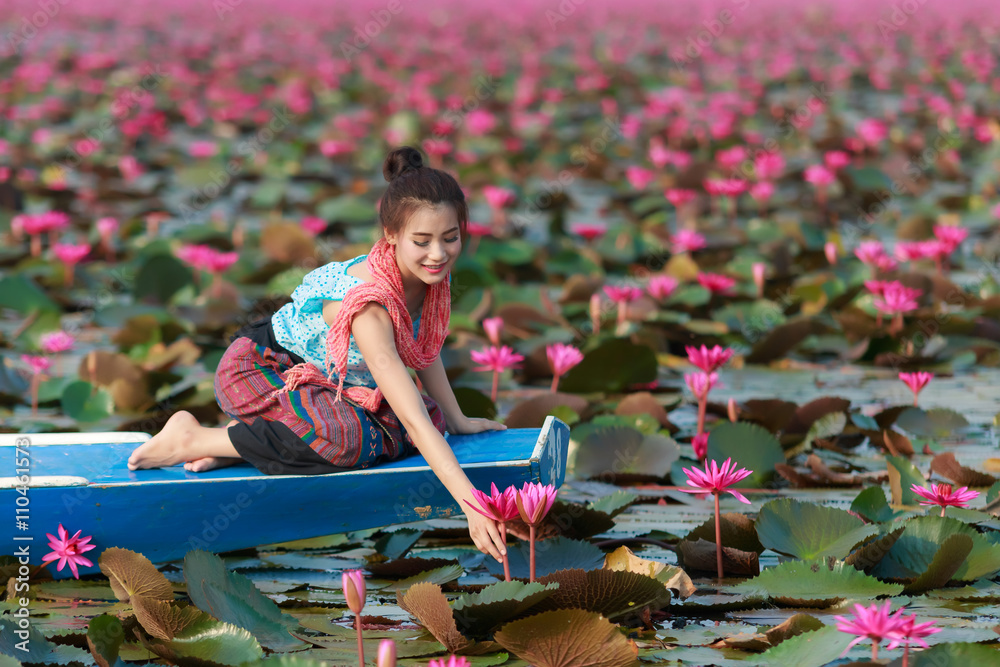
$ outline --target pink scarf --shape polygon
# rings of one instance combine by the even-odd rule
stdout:
[[[448,333],[451,296],[448,280],[428,286],[421,312],[421,323],[417,339],[413,338],[413,325],[404,296],[401,274],[395,258],[395,247],[382,238],[376,242],[367,258],[367,266],[374,280],[356,286],[349,290],[327,335],[326,344],[326,363],[328,374],[324,375],[311,363],[298,364],[284,373],[285,387],[274,394],[287,393],[306,383],[320,384],[337,390],[335,401],[341,400],[342,394],[371,411],[377,411],[382,399],[381,389],[358,386],[344,387],[351,331],[350,326],[355,314],[370,301],[384,305],[392,319],[396,349],[405,366],[420,370],[428,367],[438,356]],[[336,386],[331,379],[334,371],[339,376]]]

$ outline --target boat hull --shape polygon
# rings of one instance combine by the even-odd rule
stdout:
[[[218,553],[280,542],[455,515],[461,511],[421,456],[414,456],[370,469],[321,475],[265,475],[246,464],[200,473],[187,472],[182,466],[129,472],[126,465],[129,454],[150,436],[144,434],[110,433],[100,434],[0,435],[0,452],[8,462],[29,463],[11,470],[16,476],[0,479],[0,507],[26,509],[17,516],[28,528],[19,530],[17,523],[3,536],[6,554],[30,552],[30,562],[36,565],[49,550],[46,533],[55,534],[60,523],[72,534],[81,529],[98,548],[88,553],[95,565],[80,567],[80,575],[98,571],[96,556],[111,545],[140,552],[156,564],[179,559],[194,548]],[[542,429],[515,429],[446,438],[475,487],[486,490],[494,482],[501,488],[533,481],[560,486],[564,478],[570,429],[562,422],[549,416]],[[56,577],[70,576],[68,566],[60,573],[49,567]],[[26,493],[23,489],[22,473],[31,478]]]

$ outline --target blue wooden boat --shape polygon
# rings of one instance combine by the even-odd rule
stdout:
[[[46,533],[56,534],[59,523],[71,534],[81,530],[97,548],[87,553],[95,566],[80,568],[80,575],[97,571],[97,557],[104,548],[115,546],[140,552],[156,564],[179,559],[194,548],[218,552],[453,515],[460,510],[421,456],[414,456],[369,469],[321,475],[264,475],[247,463],[196,474],[179,467],[130,471],[126,462],[134,448],[151,437],[143,432],[0,435],[0,454],[13,477],[0,477],[0,503],[8,519],[0,554],[30,553],[30,562],[36,565],[49,550]],[[570,429],[555,417],[548,417],[541,429],[519,429],[446,437],[474,486],[487,491],[492,482],[501,488],[530,481],[561,485],[564,478]],[[71,576],[68,566],[58,573],[52,565],[48,568],[57,577]],[[30,478],[24,491],[22,474]]]

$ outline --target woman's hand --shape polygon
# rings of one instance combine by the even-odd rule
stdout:
[[[495,521],[469,508],[465,513],[468,520],[470,535],[476,547],[482,552],[495,558],[498,562],[502,562],[502,555],[506,553],[506,548],[501,538]]]
[[[470,418],[463,415],[454,421],[446,419],[447,431],[452,434],[472,434],[492,430],[506,430],[507,427],[503,424],[484,418]]]

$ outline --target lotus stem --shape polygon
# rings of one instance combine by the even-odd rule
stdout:
[[[529,583],[535,582],[536,563],[535,559],[536,555],[535,543],[536,539],[536,529],[534,525],[529,525],[529,532],[530,555],[529,560]]]
[[[941,510],[940,516],[944,519],[945,515],[946,506],[942,505]]]
[[[872,648],[872,662],[877,661],[878,657],[878,643],[877,641],[873,641]]]
[[[505,551],[502,555],[502,559],[504,570],[505,581],[509,582],[511,579],[508,554]],[[505,548],[507,543],[506,534],[507,536],[506,523],[501,521],[499,526],[500,530],[500,536]]]
[[[495,369],[493,375],[491,396],[491,400],[496,404],[498,390],[499,374]]]
[[[555,393],[557,390],[559,382],[560,376],[558,375],[554,375],[552,383],[550,388],[550,392]]]
[[[356,616],[356,626],[357,636],[359,667],[365,667],[364,652],[362,631],[361,622],[361,615],[359,612]]]
[[[904,653],[902,661],[902,667],[908,667],[909,647],[909,643],[904,644]]]
[[[40,375],[36,372],[32,377],[30,387],[32,403],[32,415],[33,417],[37,416],[38,406],[38,398],[40,383]]]
[[[699,397],[697,429],[697,435],[701,435],[704,431],[704,427],[706,415],[708,394],[707,392]]]
[[[42,240],[40,234],[31,235],[30,246],[31,252],[31,256],[36,258],[41,256],[42,252]]]
[[[64,287],[68,288],[72,286],[74,279],[74,275],[75,263],[67,263],[64,267]]]
[[[717,562],[717,569],[718,579],[721,581],[724,575],[723,566],[723,554],[721,538],[721,525],[720,508],[719,493],[714,493],[715,523],[716,544]]]

